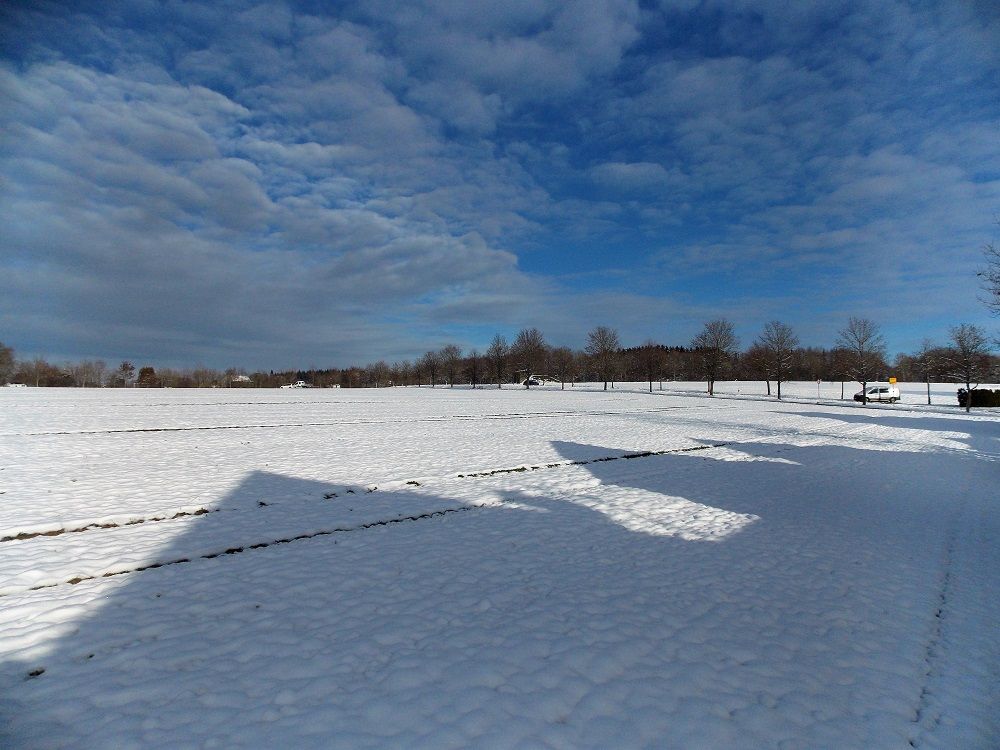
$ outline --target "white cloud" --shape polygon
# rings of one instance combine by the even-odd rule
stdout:
[[[27,332],[26,341],[54,341],[63,319],[62,351],[160,344],[178,351],[209,352],[213,337],[225,351],[218,360],[325,349],[333,362],[400,355],[466,323],[502,326],[538,325],[570,343],[595,322],[612,322],[639,338],[654,335],[667,315],[685,327],[718,311],[773,310],[775,298],[804,316],[796,296],[831,314],[858,307],[905,310],[932,326],[951,314],[973,320],[977,304],[961,269],[974,267],[999,205],[995,81],[997,20],[960,7],[927,8],[891,3],[880,9],[837,3],[667,4],[661,9],[629,2],[371,2],[306,13],[283,3],[125,5],[73,13],[37,5],[12,15],[14,59],[0,65],[1,116],[7,137],[0,153],[2,320]],[[854,270],[878,252],[866,275]]]

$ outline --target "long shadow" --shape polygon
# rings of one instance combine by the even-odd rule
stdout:
[[[839,421],[850,424],[886,426],[898,429],[923,430],[958,433],[958,439],[963,441],[973,450],[981,453],[995,455],[1000,453],[1000,419],[968,419],[961,415],[951,418],[917,416],[911,417],[888,415],[881,413],[856,413],[802,412],[796,416]]]
[[[183,746],[205,736],[223,746],[272,747],[279,742],[296,746],[384,746],[384,717],[369,715],[370,705],[406,686],[372,686],[369,672],[385,673],[398,657],[419,658],[410,642],[460,639],[467,622],[493,615],[480,605],[533,595],[509,590],[505,569],[476,564],[478,541],[459,534],[468,524],[452,524],[451,515],[519,516],[554,529],[598,527],[611,534],[628,534],[598,513],[568,504],[544,508],[533,497],[519,510],[473,507],[454,499],[412,492],[377,493],[256,471],[202,517],[37,539],[38,543],[105,539],[120,532],[147,537],[145,547],[127,549],[129,555],[144,554],[144,561],[120,576],[63,585],[6,598],[40,602],[40,620],[57,619],[60,607],[85,605],[89,614],[57,638],[46,653],[0,665],[0,746],[13,748]],[[392,709],[408,717],[403,732],[415,732],[422,723],[401,702]],[[417,672],[432,678],[444,662],[427,661]],[[569,571],[554,555],[544,560],[544,569]],[[455,561],[439,552],[457,546],[461,553]],[[352,700],[351,686],[360,684],[363,701]],[[296,711],[298,690],[310,711]],[[428,600],[442,605],[438,612],[425,611]],[[324,717],[302,723],[302,712]],[[77,734],[83,725],[93,730],[84,738]],[[405,594],[407,588],[421,592],[415,599]],[[342,735],[344,723],[354,728]]]
[[[773,746],[796,739],[809,746],[870,746],[879,736],[905,741],[908,723],[895,713],[897,705],[917,707],[926,665],[920,637],[931,633],[941,555],[954,507],[926,493],[945,493],[957,467],[953,455],[883,454],[849,448],[741,445],[712,456],[709,451],[561,467],[565,491],[532,489],[545,472],[521,476],[502,507],[472,508],[453,498],[411,492],[346,496],[341,487],[257,473],[218,504],[239,510],[192,519],[156,555],[188,562],[18,597],[55,622],[62,606],[86,607],[87,617],[68,628],[48,652],[2,665],[2,745],[19,748],[88,747],[520,747]],[[603,496],[637,490],[714,509],[756,515],[759,520],[716,542],[693,543],[655,530],[636,532],[601,505]],[[338,532],[342,517],[367,513],[421,518]],[[560,442],[559,454],[574,461],[616,452],[607,448]],[[929,484],[918,493],[900,477],[922,465]],[[216,549],[221,538],[235,552],[205,558],[193,551]],[[255,539],[279,542],[253,548]],[[295,528],[300,538],[280,542]]]

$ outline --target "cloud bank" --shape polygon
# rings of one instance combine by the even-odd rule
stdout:
[[[448,341],[483,347],[492,332],[537,325],[555,342],[577,345],[593,324],[615,324],[628,344],[648,337],[683,344],[708,316],[731,315],[748,337],[768,318],[784,318],[810,343],[828,344],[848,314],[882,320],[893,346],[904,349],[958,321],[989,322],[976,299],[975,267],[1000,208],[998,15],[981,4],[795,4],[665,4],[661,7],[609,1],[572,3],[349,2],[328,13],[313,3],[100,3],[70,11],[58,4],[16,4],[2,12],[4,52],[0,65],[0,339],[26,353],[134,358],[163,364],[328,365],[410,356]]]

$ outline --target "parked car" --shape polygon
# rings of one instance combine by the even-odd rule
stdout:
[[[533,374],[529,376],[521,382],[522,385],[531,386],[540,386],[548,384],[559,384],[558,380],[549,376]]]
[[[286,384],[278,387],[284,389],[299,388],[312,388],[311,384],[301,380],[299,380],[291,384]]]
[[[898,387],[894,385],[873,385],[867,387],[864,391],[860,391],[854,395],[853,399],[858,402],[869,401],[895,403],[900,400],[900,393]]]

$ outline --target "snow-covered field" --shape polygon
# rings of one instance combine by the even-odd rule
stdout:
[[[336,747],[994,748],[1000,745],[1000,516],[1000,412],[958,412],[952,385],[933,385],[931,407],[922,384],[903,385],[904,404],[862,407],[840,401],[840,384],[787,384],[787,402],[763,399],[763,384],[720,383],[715,399],[700,394],[703,384],[664,383],[663,392],[630,383],[605,392],[591,388],[315,390],[0,390],[0,746],[21,748]]]

